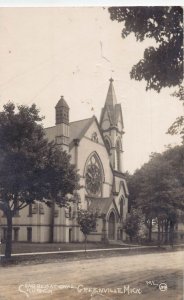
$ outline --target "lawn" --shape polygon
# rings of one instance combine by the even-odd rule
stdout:
[[[99,243],[87,243],[87,250],[94,249],[103,249],[99,251],[85,252],[77,252],[63,253],[59,251],[81,250],[85,250],[85,243],[24,243],[18,242],[20,243],[13,243],[12,254],[27,253],[27,255],[19,256],[13,256],[10,260],[6,261],[4,257],[0,257],[0,265],[3,266],[22,264],[25,265],[29,264],[31,265],[38,264],[42,264],[46,262],[51,263],[54,261],[62,262],[60,261],[71,261],[102,258],[109,257],[138,255],[150,253],[166,253],[172,251],[177,251],[184,248],[182,246],[178,246],[173,248],[169,246],[165,247],[134,247],[130,245],[115,245]],[[4,255],[4,244],[2,244],[0,253]],[[39,252],[47,252],[44,254],[28,254],[31,253],[37,253]],[[46,253],[49,252],[58,252],[59,253]]]
[[[26,253],[41,252],[58,251],[77,250],[84,250],[85,248],[85,244],[80,242],[81,243],[29,243],[19,242],[17,243],[12,243],[12,253]],[[128,246],[126,245],[114,245],[102,243],[87,243],[87,249],[101,249],[122,247],[123,248]],[[5,244],[1,244],[1,254],[5,253],[4,252]]]

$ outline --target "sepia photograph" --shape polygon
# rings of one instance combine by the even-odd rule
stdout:
[[[162,6],[128,5],[102,4],[86,5],[76,1],[76,5],[14,6],[0,5],[0,205],[0,300],[51,300],[153,300],[157,299],[184,300],[184,97],[183,74],[183,6]]]

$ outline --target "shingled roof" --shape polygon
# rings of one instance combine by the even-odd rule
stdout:
[[[92,117],[90,118],[81,120],[68,123],[70,124],[70,141],[72,141],[74,139],[80,138],[81,135],[83,131],[85,131],[92,121],[93,119]]]
[[[113,201],[113,198],[112,197],[104,198],[94,198],[90,197],[89,200],[89,209],[93,211],[98,211],[99,214],[107,214],[107,213],[109,210],[110,206]]]

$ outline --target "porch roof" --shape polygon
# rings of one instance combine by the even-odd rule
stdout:
[[[113,202],[113,198],[112,197],[102,198],[98,198],[88,197],[87,200],[89,204],[89,209],[95,211],[96,211],[100,214],[104,214],[106,215],[108,213],[110,206]]]

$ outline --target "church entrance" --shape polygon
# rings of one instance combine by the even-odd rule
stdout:
[[[110,240],[114,240],[115,238],[115,216],[114,212],[111,212],[109,217],[108,226],[108,237]]]

